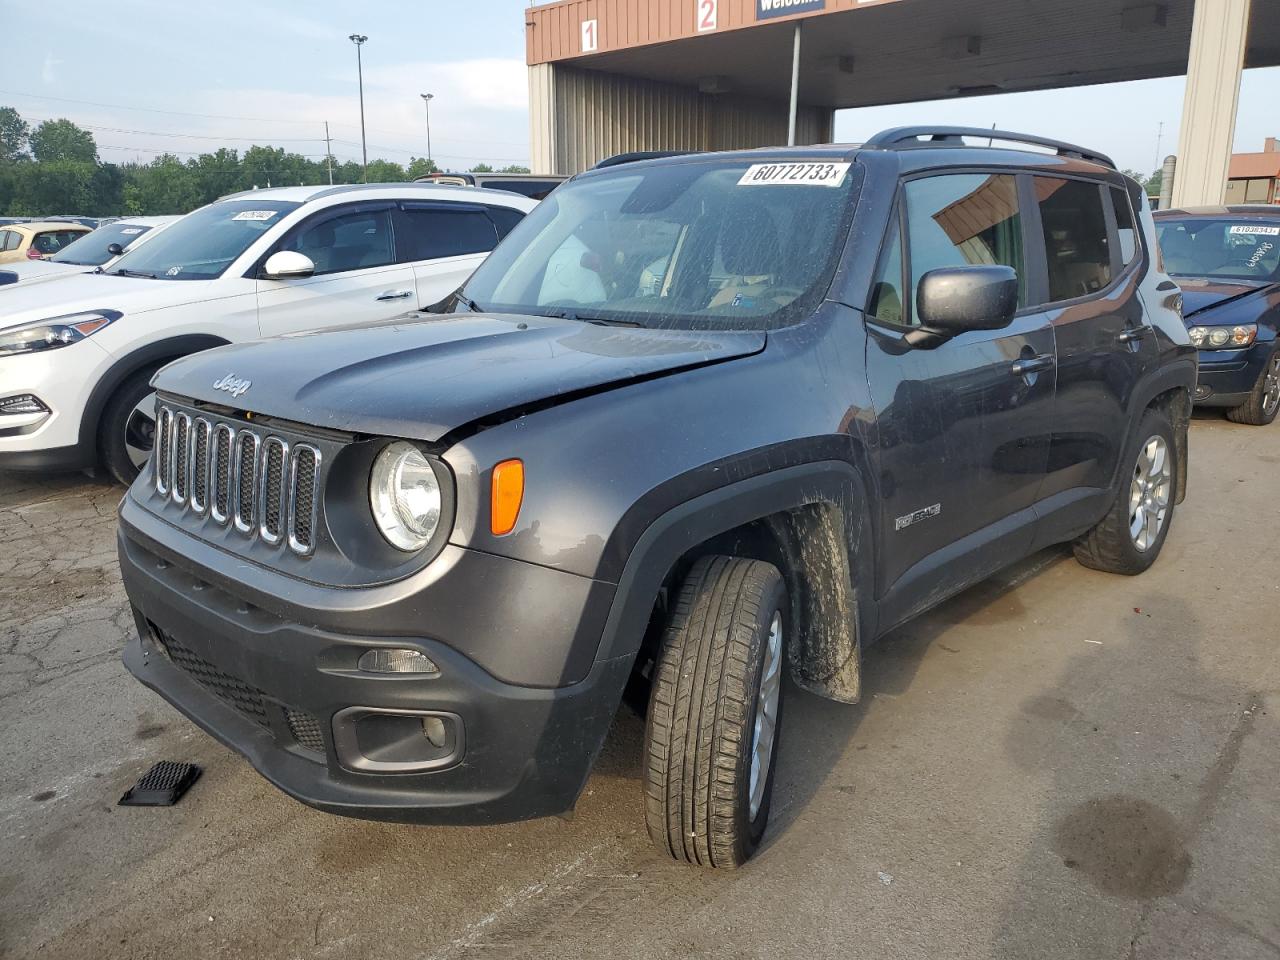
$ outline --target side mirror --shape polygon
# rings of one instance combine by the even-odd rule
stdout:
[[[113,257],[117,257],[123,254],[124,248],[117,241],[112,243],[107,246],[107,252]]]
[[[303,254],[295,251],[278,251],[267,259],[262,270],[262,276],[271,279],[281,280],[303,278],[311,276],[315,271],[315,264],[310,258]]]
[[[1012,322],[1018,306],[1018,281],[1016,271],[1009,266],[967,266],[932,270],[921,278],[917,294],[916,315],[921,325],[936,337],[949,338],[967,331],[1003,329]]]

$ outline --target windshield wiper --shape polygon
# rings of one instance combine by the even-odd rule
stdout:
[[[151,272],[139,271],[130,270],[126,268],[119,268],[109,273],[120,276],[141,278],[152,279],[156,279],[156,274]]]
[[[571,310],[549,310],[543,312],[546,316],[578,322],[590,323],[595,325],[640,328],[644,328],[645,324],[637,321],[585,315]]]
[[[474,302],[459,292],[455,292],[453,295],[456,302],[466,307],[471,312],[483,312]]]

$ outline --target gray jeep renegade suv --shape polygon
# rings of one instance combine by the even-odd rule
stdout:
[[[1066,144],[997,132],[998,148],[966,145],[991,131],[899,129],[859,147],[814,146],[606,163],[569,181],[526,217],[455,296],[428,311],[384,324],[226,347],[179,360],[158,373],[158,453],[120,506],[120,560],[140,633],[123,654],[129,669],[296,799],[336,814],[424,822],[495,822],[561,813],[574,807],[630,678],[649,684],[644,787],[646,817],[653,840],[678,860],[729,868],[749,858],[767,824],[786,671],[799,687],[844,702],[860,697],[860,649],[890,629],[1030,552],[1067,540],[1088,567],[1136,575],[1156,560],[1183,492],[1196,355],[1180,317],[1180,292],[1159,267],[1143,192],[1101,155]]]

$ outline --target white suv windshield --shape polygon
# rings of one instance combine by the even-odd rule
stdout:
[[[250,198],[243,200],[220,201],[195,211],[169,227],[154,239],[127,253],[107,272],[113,274],[171,280],[204,280],[216,278],[256,240],[280,221],[282,217],[299,206],[298,202]]]
[[[839,257],[852,208],[858,169],[847,162],[816,161],[752,163],[746,159],[711,158],[614,169],[566,183],[541,202],[481,266],[462,290],[478,310],[552,316],[653,327],[764,329],[798,320],[824,296]]]

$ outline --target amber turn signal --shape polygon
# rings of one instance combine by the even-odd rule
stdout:
[[[524,488],[524,463],[518,459],[510,459],[497,464],[493,469],[491,492],[491,533],[497,537],[510,534],[515,527],[522,503]]]

